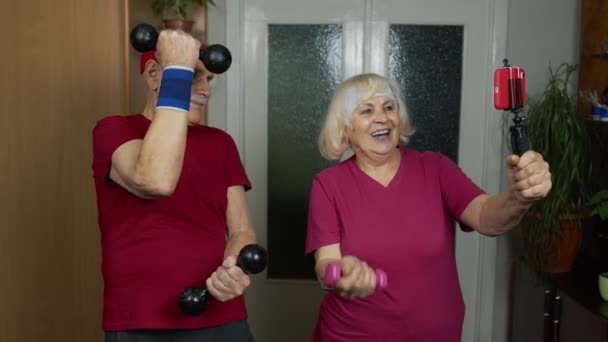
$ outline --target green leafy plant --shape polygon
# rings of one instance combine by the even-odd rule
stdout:
[[[608,190],[601,190],[594,195],[590,201],[589,206],[593,209],[590,215],[595,216],[593,215],[598,215],[602,221],[608,220]]]
[[[214,0],[154,0],[151,6],[154,12],[158,15],[170,14],[180,19],[185,19],[187,16],[190,9],[195,5],[199,5],[207,8],[208,4],[215,6]]]
[[[534,203],[522,223],[521,232],[523,236],[524,248],[522,258],[534,272],[542,273],[551,257],[557,252],[557,248],[564,237],[564,229],[560,222],[566,220],[581,225],[581,209],[588,199],[586,182],[590,174],[590,163],[587,157],[589,142],[583,119],[576,111],[576,97],[569,95],[576,92],[571,90],[571,78],[577,66],[563,63],[554,70],[550,65],[548,82],[543,92],[538,97],[528,97],[527,125],[532,149],[540,153],[549,164],[552,176],[552,188],[547,197]]]

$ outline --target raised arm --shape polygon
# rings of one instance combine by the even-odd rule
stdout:
[[[544,198],[552,188],[551,175],[548,164],[541,155],[533,151],[528,151],[520,157],[516,155],[509,156],[506,163],[507,173],[510,185],[507,191],[499,195],[481,195],[476,198],[466,207],[461,216],[461,221],[484,235],[493,236],[500,235],[510,230],[518,225],[522,218],[534,201]]]
[[[162,197],[171,195],[175,188],[181,172],[185,148],[188,123],[188,108],[181,108],[162,106],[155,109],[150,126],[143,140],[131,140],[122,145],[113,153],[111,161],[110,178],[135,195],[145,198],[151,198]],[[175,96],[170,92],[180,92],[179,98],[187,98],[189,104],[193,71],[198,61],[200,43],[190,36],[180,31],[162,31],[159,37],[157,47],[157,53],[161,66],[151,61],[146,67],[145,75],[148,87],[155,91],[159,89],[162,98],[163,90],[169,89],[170,96]],[[172,67],[176,70],[185,70],[186,79],[181,79],[177,91],[174,81],[167,76],[167,67]],[[192,74],[187,80],[189,70]]]

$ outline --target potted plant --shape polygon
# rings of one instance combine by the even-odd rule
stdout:
[[[592,210],[590,215],[593,216],[597,215],[603,221],[608,220],[608,190],[601,190],[596,193],[590,200],[589,205]]]
[[[522,222],[521,231],[524,246],[521,257],[534,273],[557,273],[570,271],[579,249],[582,235],[582,220],[586,217],[584,205],[588,198],[586,183],[590,175],[590,164],[587,154],[589,143],[584,120],[577,112],[575,92],[571,88],[571,78],[577,66],[564,63],[554,69],[549,66],[549,79],[545,89],[539,96],[528,98],[527,124],[531,147],[535,151],[541,154],[550,166],[553,186],[547,197],[533,204]]]
[[[191,32],[194,22],[191,17],[192,10],[197,6],[200,6],[206,9],[209,4],[215,6],[214,0],[154,0],[151,5],[154,12],[162,17],[166,28],[175,29],[181,29],[186,32]]]

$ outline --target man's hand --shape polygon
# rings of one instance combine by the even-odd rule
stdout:
[[[162,67],[173,66],[177,65],[187,67],[194,69],[199,58],[200,42],[188,34],[180,30],[163,30],[160,34],[158,40],[156,53]]]
[[[237,257],[235,256],[227,256],[224,260],[222,264],[206,281],[206,285],[209,292],[213,297],[222,302],[230,300],[238,296],[242,295],[251,282],[249,276],[243,272],[241,268],[236,265]]]

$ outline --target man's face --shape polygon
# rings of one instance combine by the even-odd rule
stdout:
[[[209,82],[213,79],[214,75],[208,71],[200,60],[198,60],[194,72],[194,76],[192,84],[192,88],[190,106],[190,110],[188,114],[188,119],[191,124],[198,124],[202,121],[204,109],[207,105],[210,95],[210,89]]]

